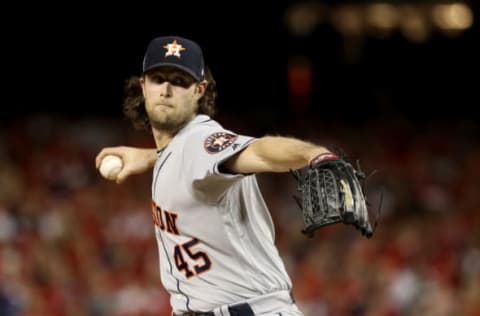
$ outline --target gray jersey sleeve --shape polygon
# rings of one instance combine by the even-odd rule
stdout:
[[[250,144],[256,140],[256,138],[236,134],[230,131],[219,128],[219,129],[211,129],[201,130],[189,136],[185,144],[184,155],[184,165],[187,179],[191,182],[192,189],[204,199],[214,202],[218,201],[223,195],[230,185],[246,176],[242,174],[233,174],[227,173],[221,170],[221,165],[229,158],[243,150]]]

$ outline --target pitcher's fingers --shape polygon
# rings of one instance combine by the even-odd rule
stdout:
[[[105,147],[107,148],[103,148],[97,155],[95,160],[96,168],[98,169],[100,166],[102,159],[106,156],[110,154],[114,155],[121,156],[120,151],[119,152],[120,147]]]
[[[95,160],[96,168],[98,169],[100,166],[102,159],[109,153],[105,152],[107,151],[107,148],[105,148],[101,150],[97,155]]]
[[[117,175],[116,182],[118,184],[120,184],[124,182],[129,175],[129,174],[125,172],[121,172]]]

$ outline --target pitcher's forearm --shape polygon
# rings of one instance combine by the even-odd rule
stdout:
[[[331,152],[324,147],[314,144],[293,138],[273,136],[265,136],[250,144],[246,149],[230,159],[225,163],[225,167],[232,172],[241,173],[276,172],[286,172],[292,169],[296,169],[301,168],[309,164],[313,159],[319,155]]]

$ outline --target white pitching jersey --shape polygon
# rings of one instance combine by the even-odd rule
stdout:
[[[283,290],[290,291],[291,283],[274,243],[274,228],[272,220],[258,187],[255,175],[227,174],[218,169],[221,163],[253,142],[254,138],[235,134],[227,130],[206,115],[198,115],[175,136],[166,148],[160,152],[154,169],[152,187],[152,209],[159,254],[161,278],[163,285],[171,295],[171,302],[174,312],[197,311],[208,311],[222,305],[240,302],[265,294]]]

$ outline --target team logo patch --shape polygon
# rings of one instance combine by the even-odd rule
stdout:
[[[222,132],[217,132],[207,137],[204,143],[204,147],[207,152],[212,154],[217,153],[223,150],[232,145],[237,138],[238,136],[233,134]]]
[[[165,57],[170,56],[175,56],[179,58],[181,57],[180,51],[186,50],[181,44],[177,44],[177,42],[175,39],[173,42],[164,46],[163,47],[168,50],[167,51],[165,54]]]

